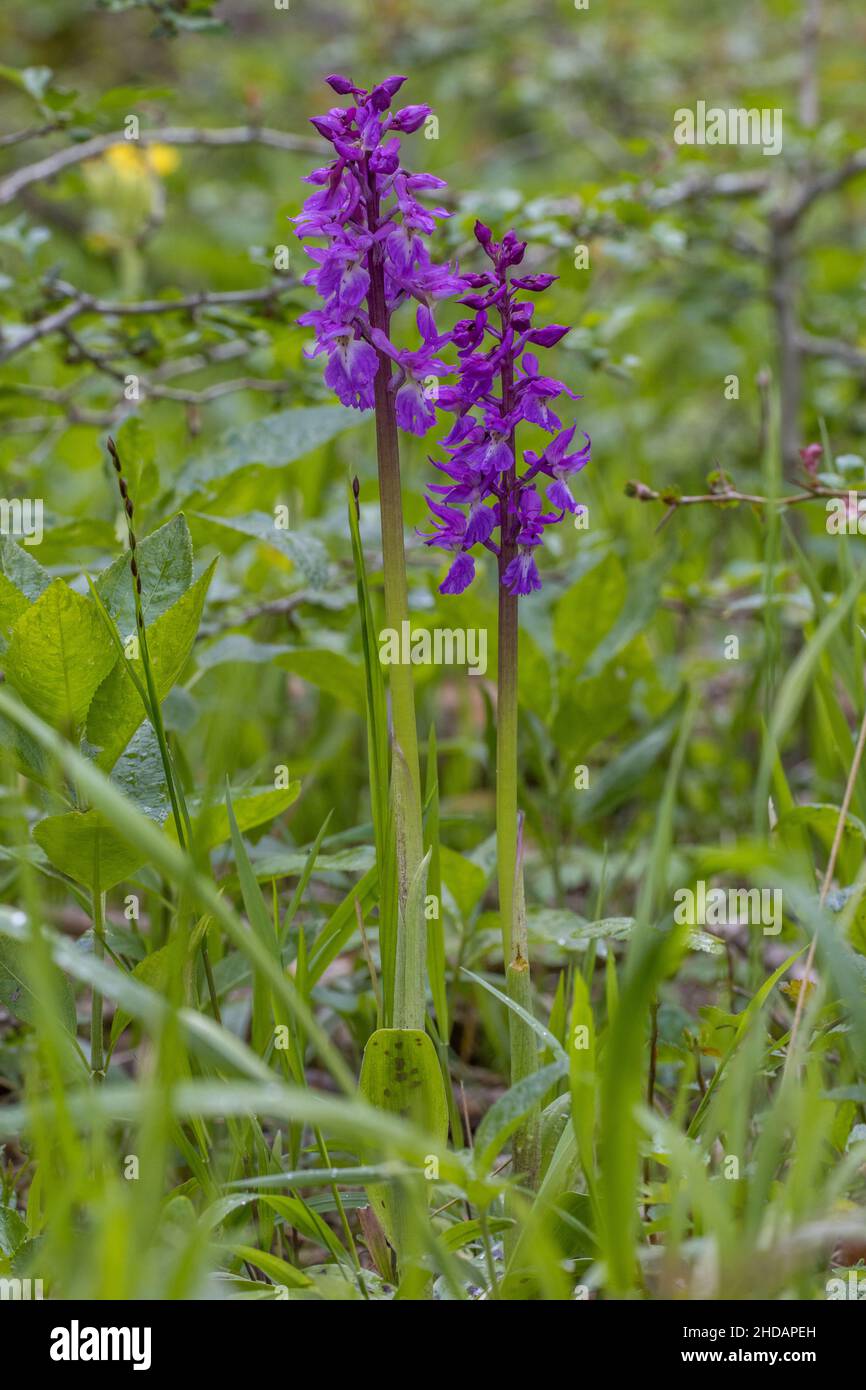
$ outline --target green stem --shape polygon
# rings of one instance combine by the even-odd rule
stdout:
[[[518,598],[505,590],[501,584],[501,573],[516,551],[503,543],[500,560],[498,639],[497,747],[496,768],[496,819],[499,903],[504,960],[506,964],[511,961],[514,930],[514,894],[517,863],[517,839],[518,795],[517,791],[518,729],[517,675],[518,671]]]
[[[408,890],[421,862],[423,851],[421,782],[412,673],[410,666],[396,663],[389,668],[393,738],[392,776],[395,784],[395,815],[397,844],[399,923],[394,996],[394,1027],[424,1029],[426,936],[423,912],[407,913]],[[385,618],[387,627],[402,633],[402,623],[408,620],[408,600],[398,438],[390,359],[381,351],[374,385],[379,489],[382,541]],[[371,327],[388,334],[390,317],[386,301],[381,243],[376,245],[368,257],[370,280],[368,303]],[[379,214],[376,195],[371,183],[368,198],[369,226],[377,226]]]
[[[517,554],[516,519],[509,504],[517,489],[516,440],[512,431],[511,444],[513,462],[504,479],[499,561],[497,746],[496,819],[499,904],[508,997],[527,1011],[532,1012],[531,985],[523,885],[522,856],[519,850],[518,797],[518,655],[519,651],[518,598],[503,587],[504,572]],[[540,1158],[540,1114],[536,1109],[514,1134],[512,1145],[512,1172],[521,1183],[534,1189],[538,1182]],[[509,1011],[509,1026],[512,1086],[538,1070],[537,1048],[533,1031],[518,1015]],[[513,365],[508,360],[501,373],[503,415],[508,415],[513,407]],[[506,311],[502,311],[503,338],[508,328]]]
[[[105,1067],[103,1034],[104,1030],[103,995],[94,988],[92,992],[90,1031],[90,1067],[93,1081],[98,1084],[104,1080]],[[92,893],[93,947],[94,958],[102,962],[105,955],[104,920],[105,899],[103,894],[95,887]]]
[[[514,927],[511,956],[506,973],[508,994],[511,1001],[530,1015],[533,1011],[532,994],[522,868],[522,835],[519,831],[514,888]],[[512,1174],[525,1186],[533,1190],[537,1187],[540,1173],[541,1153],[541,1106],[535,1106],[515,1133],[512,1142]],[[513,1011],[509,1011],[509,1033],[511,1056],[511,1082],[512,1086],[532,1075],[538,1070],[538,1051],[535,1033],[526,1021]]]
[[[504,963],[510,963],[514,921],[514,896],[517,865],[517,826],[518,808],[517,785],[518,735],[518,597],[508,592],[503,585],[504,572],[517,554],[516,532],[517,524],[510,504],[517,491],[516,437],[512,429],[510,440],[512,463],[504,476],[500,508],[501,516],[498,567],[498,679],[497,702],[496,817],[499,904]],[[509,416],[514,404],[514,373],[512,361],[507,356],[500,374],[503,416]],[[504,306],[500,312],[503,341],[509,329],[509,310]]]

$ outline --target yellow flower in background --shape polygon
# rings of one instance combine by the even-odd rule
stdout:
[[[103,155],[86,161],[83,171],[90,195],[86,241],[89,248],[98,253],[117,251],[135,242],[145,227],[151,225],[165,201],[160,180],[178,168],[180,157],[172,147],[158,143],[148,147],[133,141],[120,141],[107,149]]]
[[[180,163],[180,156],[174,147],[160,144],[156,144],[145,150],[145,158],[151,170],[162,178],[175,171]]]
[[[140,178],[142,173],[146,172],[146,164],[141,152],[133,143],[120,143],[110,147],[101,159],[114,173],[119,174],[121,178],[133,180]]]
[[[112,171],[129,180],[138,179],[151,174],[163,177],[173,172],[180,164],[180,155],[170,146],[159,144],[142,148],[132,141],[119,143],[110,147],[102,158]]]

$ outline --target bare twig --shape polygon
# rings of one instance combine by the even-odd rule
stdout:
[[[33,139],[40,138],[52,133],[61,127],[61,122],[53,121],[37,127],[26,128],[0,137],[0,148],[8,148]]]
[[[61,330],[84,310],[80,301],[68,303],[56,311],[17,333],[9,341],[8,332],[3,335],[5,343],[0,338],[0,362],[29,346],[34,342]]]
[[[817,200],[866,172],[866,149],[861,149],[836,169],[824,172],[802,186],[798,194],[788,205],[785,215],[792,225],[798,223]]]
[[[838,360],[856,372],[866,371],[866,351],[842,340],[838,340],[814,335],[801,331],[797,336],[797,344],[801,353],[814,357]]]
[[[152,145],[230,147],[256,144],[286,152],[315,152],[320,148],[314,138],[292,135],[264,127],[247,126],[219,129],[187,128],[171,127],[142,131],[136,141],[128,140],[122,131],[98,135],[86,141],[65,147],[30,165],[22,167],[0,181],[0,205],[8,204],[25,188],[35,183],[52,178],[69,168],[103,154],[116,145],[134,145],[146,147]]]
[[[654,208],[664,208],[685,202],[702,199],[755,197],[767,192],[771,186],[770,176],[760,172],[726,172],[712,176],[701,173],[690,175],[675,183],[663,188],[653,188],[647,195],[647,202]]]
[[[5,343],[0,338],[0,363],[53,333],[62,331],[72,321],[85,314],[108,317],[144,316],[269,302],[297,285],[295,279],[281,279],[264,288],[229,291],[204,291],[171,299],[154,299],[129,302],[101,299],[62,283],[55,285],[55,290],[70,300],[63,307],[27,326],[22,326],[10,336],[7,331]]]
[[[746,493],[730,486],[702,494],[680,495],[670,491],[658,491],[639,481],[630,481],[625,488],[625,494],[643,502],[662,502],[671,512],[683,506],[706,504],[719,505],[737,503],[784,508],[818,499],[866,496],[866,492],[860,493],[855,488],[842,490],[819,486],[773,498],[757,494]]]

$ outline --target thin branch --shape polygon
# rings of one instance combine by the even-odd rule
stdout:
[[[284,378],[275,379],[250,376],[214,383],[198,390],[187,389],[158,384],[155,379],[135,371],[139,390],[138,400],[161,399],[199,406],[226,395],[244,390],[283,393],[290,389]],[[104,354],[98,353],[89,348],[67,327],[63,332],[75,352],[98,371],[124,386],[130,373],[118,367]],[[163,364],[162,380],[210,365],[205,358],[193,366],[190,358],[180,361],[178,370],[166,372],[165,367],[173,364]],[[235,344],[223,346],[235,348]]]
[[[80,300],[66,304],[63,307],[19,332],[9,340],[8,329],[0,337],[0,362],[5,361],[15,353],[29,347],[32,343],[61,330],[85,309]]]
[[[866,351],[842,340],[828,338],[802,332],[797,335],[797,345],[800,352],[814,357],[838,360],[855,371],[866,371]]]
[[[30,140],[43,137],[61,128],[61,124],[58,120],[36,127],[31,127],[6,135],[0,136],[0,148],[8,148]]]
[[[866,172],[866,149],[861,149],[836,169],[828,171],[801,185],[798,193],[786,207],[777,214],[780,225],[786,225],[793,228],[800,222],[813,203],[825,195],[838,189],[848,182]]]
[[[109,300],[91,296],[62,281],[54,281],[54,287],[62,297],[72,296],[86,302],[84,311],[104,316],[132,316],[184,311],[194,311],[205,307],[241,305],[247,303],[266,302],[289,289],[296,288],[299,282],[293,278],[281,277],[269,286],[261,288],[229,291],[201,291],[173,299],[156,298],[138,301]]]
[[[679,495],[671,491],[656,491],[640,481],[629,481],[625,487],[625,494],[643,502],[661,502],[672,512],[683,506],[710,504],[720,505],[742,503],[760,507],[773,506],[784,508],[818,499],[837,498],[846,499],[850,496],[866,496],[866,490],[861,494],[855,488],[842,490],[820,486],[774,498],[742,492],[732,487],[728,487],[702,494],[688,495]]]
[[[767,192],[773,183],[767,174],[756,172],[741,173],[727,172],[711,176],[701,173],[690,175],[667,187],[652,189],[647,196],[648,205],[655,208],[664,208],[685,202],[706,198],[739,198],[757,196]]]
[[[265,288],[229,291],[201,291],[184,297],[125,302],[101,299],[61,282],[53,287],[63,296],[70,296],[69,302],[59,309],[28,326],[15,327],[10,338],[8,327],[4,339],[0,335],[0,363],[53,333],[61,331],[77,317],[86,314],[108,317],[143,316],[249,304],[267,303],[298,284],[294,279],[282,279]]]
[[[86,141],[65,147],[30,165],[20,168],[0,181],[0,206],[8,204],[25,188],[35,183],[50,179],[69,168],[103,154],[116,145],[148,146],[152,145],[230,147],[256,144],[286,152],[315,152],[320,148],[314,138],[292,135],[264,127],[247,126],[218,129],[168,127],[143,131],[135,141],[127,139],[123,132],[114,132],[96,136]]]
[[[284,379],[259,378],[248,376],[227,381],[214,383],[198,391],[160,386],[141,378],[141,399],[163,399],[193,405],[203,405],[223,396],[241,391],[255,391],[279,393],[286,393],[290,384]]]
[[[729,172],[708,176],[702,172],[690,175],[666,187],[650,187],[642,194],[650,207],[662,209],[681,203],[703,199],[755,197],[769,192],[774,186],[773,175],[756,172]],[[866,149],[860,149],[835,169],[828,170],[800,184],[794,197],[783,207],[776,210],[775,219],[780,230],[793,230],[811,207],[814,202],[866,172]]]

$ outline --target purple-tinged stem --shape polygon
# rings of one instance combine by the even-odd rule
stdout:
[[[522,854],[519,849],[517,769],[518,765],[518,657],[519,651],[518,596],[507,591],[503,584],[504,573],[517,553],[516,531],[519,522],[512,502],[517,490],[516,440],[514,430],[510,439],[513,464],[505,475],[500,503],[500,547],[499,562],[497,752],[497,777],[496,796],[498,883],[503,952],[509,998],[526,1012],[532,1012],[531,983],[523,890]],[[540,1133],[537,1113],[530,1115],[512,1139],[512,1174],[530,1189],[537,1185],[540,1154]],[[537,1071],[537,1049],[534,1031],[518,1014],[510,1011],[509,1020],[512,1086]],[[513,407],[514,376],[512,359],[508,356],[500,374],[503,415],[507,418]],[[508,308],[501,310],[503,340],[508,333]]]
[[[406,912],[409,888],[422,860],[423,848],[420,772],[412,668],[397,662],[389,667],[393,734],[396,747],[393,773],[398,789],[395,804],[397,828],[400,922],[397,943],[393,1025],[398,1028],[424,1029],[426,989],[425,974],[426,945],[423,914]],[[386,625],[399,633],[408,617],[408,588],[406,574],[399,447],[390,358],[379,352],[379,366],[374,386]],[[368,299],[370,326],[388,335],[390,319],[386,301],[381,243],[374,245],[368,257],[370,284]],[[368,197],[368,226],[377,227],[379,217],[378,198],[371,185]],[[407,774],[401,778],[398,759]]]

